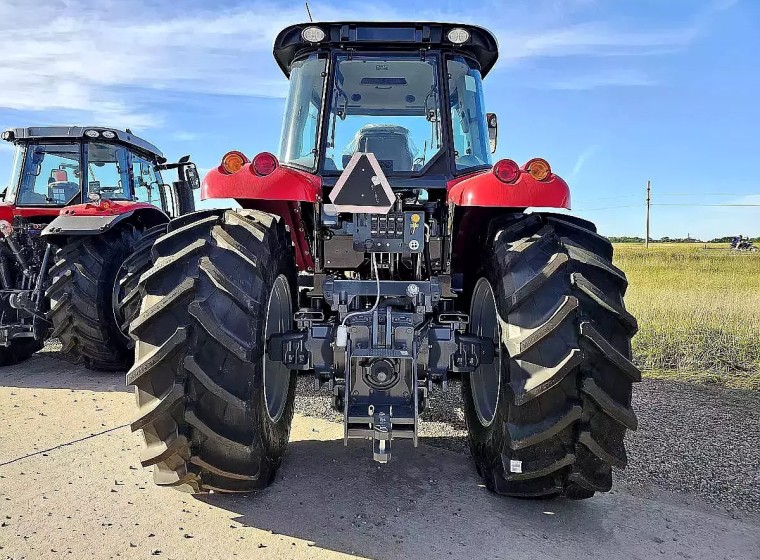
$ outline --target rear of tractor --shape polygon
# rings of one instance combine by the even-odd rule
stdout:
[[[50,336],[60,337],[65,353],[83,361],[90,368],[108,370],[129,368],[132,360],[131,339],[124,333],[116,302],[122,298],[119,279],[127,274],[121,265],[147,235],[146,242],[165,230],[170,217],[193,211],[191,184],[199,183],[194,166],[187,158],[170,165],[156,147],[128,132],[98,127],[34,127],[13,129],[3,132],[3,139],[16,145],[16,155],[11,179],[0,206],[0,364],[12,364],[27,358]],[[172,185],[162,183],[161,170],[178,168],[179,180]]]
[[[270,484],[286,449],[293,412],[296,372],[310,372],[343,417],[345,439],[370,439],[374,460],[387,462],[398,439],[418,440],[418,426],[432,390],[459,376],[472,456],[488,488],[505,496],[585,498],[611,487],[611,466],[625,466],[624,433],[637,425],[631,406],[631,385],[640,375],[631,362],[630,340],[637,322],[624,308],[625,275],[612,264],[612,248],[591,223],[565,214],[524,211],[531,207],[570,208],[568,185],[539,157],[521,166],[510,160],[490,163],[496,140],[497,116],[485,112],[481,81],[498,58],[495,38],[482,28],[430,23],[334,23],[291,26],[278,35],[273,54],[291,83],[279,158],[264,152],[250,160],[240,152],[231,152],[203,179],[202,198],[236,198],[243,209],[198,212],[172,221],[166,234],[134,256],[144,263],[137,288],[142,303],[130,327],[136,342],[136,360],[126,379],[136,387],[139,414],[131,426],[144,432],[143,466],[153,465],[155,482],[196,491],[249,491]]]

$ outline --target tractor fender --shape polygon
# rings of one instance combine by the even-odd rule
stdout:
[[[571,200],[569,187],[562,178],[554,174],[544,181],[538,181],[526,172],[522,172],[515,183],[509,184],[500,181],[492,171],[487,170],[455,179],[447,184],[447,198],[449,202],[461,206],[522,208],[537,207],[570,209]]]
[[[253,200],[317,202],[321,199],[321,178],[315,175],[289,167],[280,165],[270,174],[265,176],[259,176],[253,170],[251,163],[247,163],[237,172],[233,174],[227,174],[219,168],[211,169],[204,178],[201,188],[200,199],[230,198],[238,200]]]
[[[169,217],[159,209],[152,205],[145,203],[137,203],[117,201],[102,201],[98,203],[74,205],[64,208],[56,218],[44,228],[40,235],[50,238],[56,236],[78,236],[97,235],[111,230],[117,225],[123,223],[131,223],[139,226],[144,229],[169,221]]]

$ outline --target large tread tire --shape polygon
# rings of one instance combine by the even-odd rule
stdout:
[[[117,317],[122,331],[129,340],[130,347],[134,347],[134,342],[129,333],[129,325],[139,315],[142,298],[142,294],[139,288],[139,281],[142,274],[152,267],[152,249],[155,242],[162,236],[168,232],[169,223],[162,223],[144,231],[142,237],[134,247],[132,253],[124,262],[119,275],[120,283],[117,296],[119,300]],[[214,211],[210,210],[189,214],[185,214],[173,220],[173,228],[178,228],[197,219],[199,215],[211,215]]]
[[[500,325],[501,355],[499,398],[493,423],[486,427],[477,414],[470,377],[463,378],[464,408],[471,450],[478,470],[490,490],[503,495],[532,498],[562,495],[572,499],[583,499],[611,489],[613,466],[623,468],[627,462],[624,441],[625,430],[637,428],[637,419],[631,407],[632,383],[640,380],[640,372],[631,362],[631,339],[637,330],[637,322],[625,309],[623,298],[627,285],[625,274],[612,264],[612,245],[596,232],[592,223],[565,215],[533,214],[505,217],[496,223],[483,259],[485,265],[479,276],[487,280],[493,291]]]
[[[31,338],[20,338],[11,341],[10,346],[4,347],[0,347],[0,367],[15,365],[27,360],[36,352],[42,349],[44,342]]]
[[[295,290],[296,271],[290,237],[280,217],[254,210],[218,210],[191,214],[170,222],[169,231],[155,241],[151,253],[152,268],[140,275],[141,314],[130,324],[135,343],[136,362],[127,375],[127,383],[135,386],[139,410],[131,429],[142,430],[145,446],[141,454],[142,466],[153,466],[155,483],[193,492],[217,491],[228,492],[256,490],[270,485],[282,460],[288,442],[295,401],[295,372],[288,371],[283,411],[273,421],[267,410],[264,387],[264,346],[267,303],[277,281],[284,277],[289,287],[289,307]],[[282,329],[292,328],[292,313]]]
[[[139,288],[139,280],[141,275],[152,267],[151,254],[154,242],[168,231],[169,223],[164,223],[145,230],[143,236],[134,247],[132,253],[124,262],[119,276],[117,321],[123,334],[127,337],[129,346],[134,348],[134,342],[129,335],[129,324],[139,315],[141,300],[141,294]]]
[[[124,261],[132,252],[142,236],[142,232],[129,224],[107,233],[91,236],[73,237],[55,253],[55,263],[50,271],[51,284],[46,293],[52,304],[48,316],[53,326],[52,337],[61,339],[63,353],[78,361],[82,361],[87,368],[102,371],[116,371],[129,369],[133,361],[129,340],[122,332],[115,314],[114,299],[114,289],[119,271]]]
[[[0,367],[16,365],[30,358],[36,352],[43,348],[44,341],[29,337],[11,338],[9,346],[0,346]],[[9,297],[6,295],[0,299],[0,316],[5,324],[13,324],[22,321],[19,317],[19,311],[13,308],[10,304]]]

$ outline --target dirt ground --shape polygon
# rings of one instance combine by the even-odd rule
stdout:
[[[698,500],[652,488],[617,486],[612,492],[584,501],[520,501],[496,497],[484,489],[466,455],[422,444],[416,451],[407,442],[395,444],[393,461],[384,467],[372,462],[368,443],[356,441],[344,449],[341,424],[299,415],[294,420],[291,447],[275,484],[256,495],[208,495],[201,498],[153,486],[150,472],[138,466],[139,438],[127,428],[133,412],[133,395],[123,384],[123,374],[94,374],[63,360],[55,351],[46,351],[23,364],[0,371],[0,558],[204,558],[414,558],[506,559],[563,558],[647,559],[656,558],[760,558],[760,522],[754,517],[732,518]]]

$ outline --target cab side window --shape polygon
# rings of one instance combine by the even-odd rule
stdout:
[[[96,143],[92,142],[87,145],[88,177],[88,193],[98,195],[104,199],[128,200],[130,196],[129,187],[129,175],[127,171],[127,152],[125,148],[116,145]]]
[[[136,201],[151,204],[159,208],[163,207],[160,189],[160,184],[153,163],[133,153],[132,158],[132,166],[134,186],[134,197]]]

